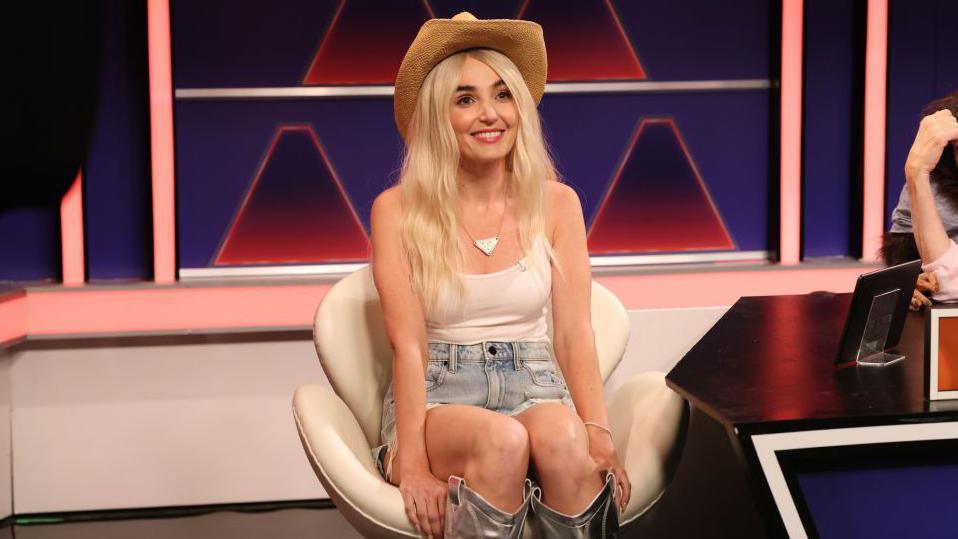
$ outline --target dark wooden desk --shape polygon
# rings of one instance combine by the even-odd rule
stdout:
[[[814,447],[822,433],[854,435],[878,444],[869,437],[879,431],[886,437],[888,429],[867,429],[862,427],[903,426],[896,435],[906,440],[923,424],[958,421],[958,401],[938,401],[930,405],[923,397],[924,320],[922,314],[910,313],[898,349],[907,359],[885,367],[849,366],[837,369],[833,365],[851,295],[820,294],[741,298],[666,376],[668,385],[726,428],[750,474],[752,487],[771,536],[795,535],[794,519],[789,527],[789,508],[782,506],[781,483],[776,493],[774,447],[792,449],[810,440]]]

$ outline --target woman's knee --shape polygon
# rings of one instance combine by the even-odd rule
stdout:
[[[506,469],[526,469],[528,465],[530,446],[528,433],[523,425],[511,417],[504,416],[488,423],[478,437],[473,452],[473,459],[486,465],[491,465]]]
[[[574,476],[578,473],[591,473],[592,462],[589,454],[587,434],[578,418],[571,414],[560,413],[544,415],[532,425],[528,425],[531,458],[539,474],[548,474],[554,471]]]

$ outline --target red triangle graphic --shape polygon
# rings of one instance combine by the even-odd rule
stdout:
[[[284,126],[277,130],[259,166],[215,259],[214,265],[315,263],[366,260],[368,253],[368,237],[348,197],[317,136],[310,126]]]
[[[593,220],[588,235],[589,253],[597,254],[689,251],[732,250],[736,247],[676,126],[672,119],[643,119],[636,130],[621,163]]]
[[[392,84],[406,50],[415,37],[421,25],[434,15],[430,6],[423,0],[410,0],[383,2],[368,0],[341,0],[303,81],[307,85],[370,84]]]
[[[609,0],[577,0],[573,2],[558,2],[546,0],[526,0],[516,17],[537,22],[542,26],[547,46],[549,70],[548,81],[615,80],[642,80],[648,78],[618,16]]]

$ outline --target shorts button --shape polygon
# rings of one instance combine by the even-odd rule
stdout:
[[[497,351],[495,347],[490,345],[488,349],[489,354],[494,355],[498,354],[497,353]]]

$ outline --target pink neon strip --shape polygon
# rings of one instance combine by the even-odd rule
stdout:
[[[78,173],[72,185],[61,200],[61,240],[63,284],[68,286],[81,285],[85,283],[84,234],[82,186],[82,168]]]
[[[171,43],[169,9],[169,0],[148,0],[148,37],[149,59],[152,172],[153,222],[154,244],[154,276],[157,283],[170,283],[175,281],[175,227],[174,164],[173,97],[171,67]]]
[[[29,323],[28,331],[29,335],[45,335],[242,328],[310,326],[315,309],[330,286],[328,284],[279,286],[198,288],[167,288],[112,290],[56,291],[31,291],[28,295],[27,319]]]
[[[781,105],[780,168],[780,262],[784,264],[797,264],[800,260],[801,224],[801,155],[802,133],[803,0],[783,0],[782,13]]]
[[[22,338],[27,334],[27,299],[25,295],[21,294],[0,301],[0,345],[17,341]]]
[[[852,292],[859,275],[868,270],[860,267],[837,269],[809,269],[799,268],[775,271],[761,270],[691,274],[661,274],[626,276],[598,276],[596,280],[614,292],[628,309],[684,308],[733,305],[741,296],[804,294],[815,291],[827,291],[837,293]]]
[[[427,13],[427,16],[431,19],[436,17],[435,13],[433,9],[429,3],[428,0],[422,0],[422,3]]]
[[[69,290],[57,289],[28,291],[27,296],[0,302],[0,342],[28,335],[41,336],[208,330],[224,329],[310,327],[316,307],[331,285],[323,284],[196,288],[189,287],[106,290],[98,289]],[[804,268],[776,271],[760,270],[600,277],[596,280],[613,290],[629,309],[678,308],[732,305],[740,296],[791,294],[801,294],[813,291],[850,292],[863,267],[838,269]]]
[[[340,0],[338,5],[329,25],[326,33],[316,53],[313,58],[311,65],[305,73],[303,83],[306,84],[306,80],[316,67],[316,64],[323,55],[323,53],[332,34],[332,31],[336,26],[341,16],[347,0]],[[428,5],[426,10],[429,10]]]
[[[888,17],[888,0],[868,0],[865,69],[865,92],[864,135],[862,260],[869,262],[877,261],[881,244],[881,237],[884,230],[885,196],[886,106]]]

